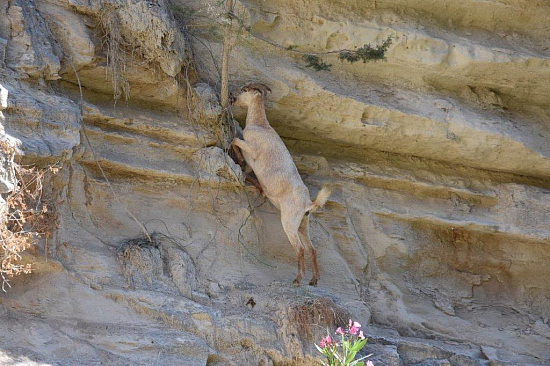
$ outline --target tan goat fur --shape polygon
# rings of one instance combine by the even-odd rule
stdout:
[[[247,108],[246,126],[243,132],[244,141],[235,137],[232,144],[240,149],[245,161],[253,170],[265,195],[281,212],[281,220],[283,228],[298,257],[298,274],[293,283],[297,287],[305,272],[304,257],[304,249],[307,248],[311,256],[313,276],[309,284],[315,286],[320,276],[315,249],[310,240],[308,227],[309,221],[309,213],[313,212],[325,204],[331,193],[330,189],[323,187],[319,193],[315,201],[311,201],[308,188],[305,186],[290,154],[277,132],[270,125],[265,115],[264,99],[271,90],[263,84],[254,83],[243,86],[233,98],[233,105]]]

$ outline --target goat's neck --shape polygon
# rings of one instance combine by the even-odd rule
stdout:
[[[263,102],[264,101],[260,99],[252,102],[248,107],[247,115],[246,120],[246,126],[252,125],[259,126],[269,126],[265,111],[265,107]]]

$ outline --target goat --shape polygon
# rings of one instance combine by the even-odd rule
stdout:
[[[309,214],[324,206],[332,191],[328,187],[323,186],[315,201],[311,201],[308,189],[303,182],[288,150],[275,130],[270,126],[265,113],[264,99],[271,91],[266,85],[258,83],[252,83],[241,87],[235,95],[231,94],[231,101],[233,105],[247,108],[246,126],[243,132],[243,139],[233,138],[232,145],[239,159],[243,158],[253,171],[258,179],[259,186],[265,195],[281,213],[281,223],[286,234],[298,257],[298,274],[292,285],[298,286],[305,272],[304,257],[304,248],[308,249],[311,256],[313,276],[308,285],[315,286],[320,277],[317,260],[316,251],[309,238]]]

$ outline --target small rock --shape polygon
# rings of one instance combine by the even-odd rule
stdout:
[[[456,354],[449,359],[451,365],[454,366],[478,366],[480,365],[479,361],[470,357],[464,355],[460,355]]]
[[[201,321],[210,321],[212,320],[210,315],[208,313],[204,312],[200,312],[196,313],[193,313],[192,316],[195,319]]]
[[[229,181],[238,182],[243,182],[244,176],[241,169],[223,150],[217,147],[206,147],[198,150],[192,157],[192,162],[195,168],[201,172],[204,172],[208,174],[212,177],[219,177],[224,178]]]
[[[216,299],[221,291],[221,288],[219,284],[216,282],[210,282],[208,287],[207,294],[211,297]]]
[[[497,354],[497,349],[487,346],[483,346],[483,344],[480,348],[485,357],[489,360],[498,360],[499,358]]]
[[[408,363],[412,364],[419,363],[428,359],[433,360],[446,360],[454,354],[450,352],[437,347],[425,344],[406,342],[399,342],[397,350],[401,358]]]
[[[532,329],[534,333],[538,334],[550,339],[550,327],[542,321],[540,320],[539,320],[535,322]]]
[[[200,101],[202,109],[202,113],[207,117],[217,117],[221,112],[221,106],[219,103],[217,96],[215,92],[211,86],[205,83],[197,83],[193,88],[196,94]]]
[[[5,88],[0,84],[0,110],[6,109],[8,105],[8,90]]]
[[[2,38],[0,38],[0,67],[4,67],[5,61],[5,54],[7,46],[7,40]]]

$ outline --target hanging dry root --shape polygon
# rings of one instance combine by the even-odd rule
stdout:
[[[105,6],[100,12],[97,18],[98,23],[99,35],[102,41],[102,45],[105,50],[107,59],[106,78],[111,80],[113,91],[113,95],[115,102],[123,96],[126,103],[130,95],[130,85],[127,79],[127,66],[130,60],[133,56],[133,52],[130,52],[131,47],[123,39],[120,28],[120,21],[115,10],[112,6]]]

